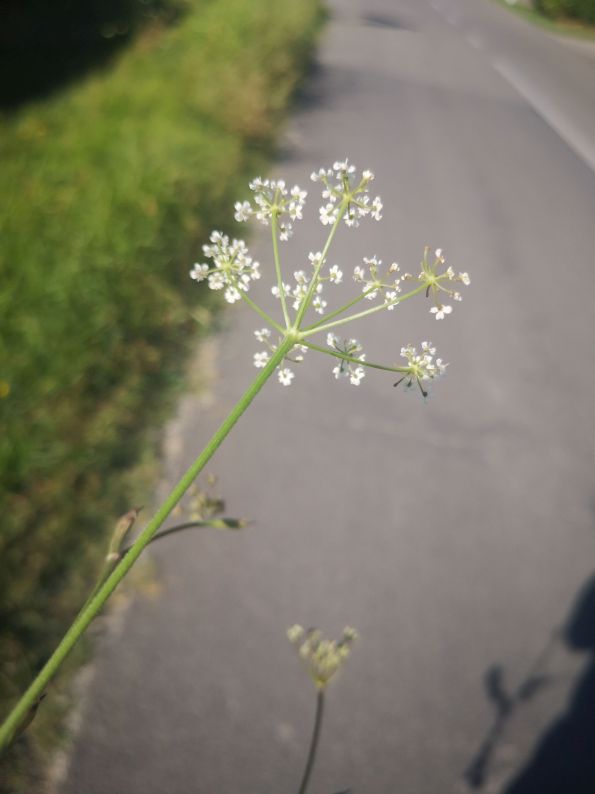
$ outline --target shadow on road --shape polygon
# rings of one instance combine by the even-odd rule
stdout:
[[[527,765],[507,788],[504,794],[593,794],[595,790],[595,659],[591,660],[570,698],[567,710],[544,735]],[[595,652],[595,576],[582,589],[564,632],[564,638],[569,648],[575,650]]]
[[[595,790],[595,658],[585,670],[570,698],[566,712],[555,721],[540,740],[533,755],[522,770],[507,787],[502,794],[593,794]],[[595,652],[595,575],[587,583],[579,594],[568,621],[562,629],[554,631],[525,678],[515,690],[511,691],[507,687],[504,668],[497,664],[486,672],[484,683],[487,695],[495,710],[494,720],[476,755],[464,773],[464,779],[471,789],[479,790],[487,783],[493,756],[509,722],[519,708],[530,700],[554,679],[547,672],[555,649],[564,642],[570,650]]]

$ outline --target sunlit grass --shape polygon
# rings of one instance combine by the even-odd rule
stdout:
[[[16,695],[47,653],[84,594],[97,561],[97,540],[134,498],[127,471],[138,459],[147,440],[146,427],[158,427],[173,388],[182,378],[185,355],[197,337],[197,325],[190,317],[191,302],[202,292],[186,277],[208,229],[221,225],[246,179],[261,171],[270,151],[282,112],[307,60],[319,19],[318,0],[250,0],[186,0],[184,13],[173,26],[154,21],[108,62],[43,98],[0,116],[0,413],[3,429],[0,439],[1,494],[4,507],[0,543],[0,708]]]

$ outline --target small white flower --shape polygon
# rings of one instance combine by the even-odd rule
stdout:
[[[190,273],[190,277],[198,282],[202,281],[207,278],[209,271],[209,266],[206,264],[195,263]]]
[[[329,203],[319,209],[320,215],[320,220],[323,225],[328,225],[332,224],[336,220],[337,214],[337,208],[331,203]]]
[[[371,214],[374,219],[378,221],[382,219],[382,213],[383,205],[380,197],[375,197],[372,203],[372,210]]]
[[[322,263],[322,252],[311,252],[308,254],[308,258],[313,268],[319,267]]]
[[[312,306],[316,312],[322,315],[327,305],[327,301],[324,300],[320,295],[316,295],[312,302]]]
[[[385,302],[389,311],[394,309],[397,304],[396,302],[398,299],[398,293],[395,291],[385,291]]]
[[[266,328],[259,329],[254,331],[254,334],[257,340],[262,343],[269,339],[271,335],[270,329]]]
[[[293,307],[296,312],[300,307],[303,300],[306,296],[308,292],[308,288],[306,284],[298,284],[291,293],[294,298]]]
[[[226,282],[223,275],[219,270],[215,272],[210,274],[208,278],[208,284],[210,289],[215,290],[219,290],[224,287]]]
[[[249,220],[253,213],[252,207],[248,201],[241,202],[237,201],[234,206],[235,211],[234,216],[236,221],[241,222],[245,222]]]
[[[300,344],[296,344],[292,349],[291,354],[291,360],[296,362],[300,362],[304,360],[304,356],[308,351],[309,348],[305,345]]]
[[[302,211],[302,205],[292,201],[289,205],[289,215],[292,220],[300,220],[303,218]]]
[[[444,317],[452,312],[452,307],[449,305],[442,305],[438,306],[431,307],[430,312],[435,315],[436,320],[444,319]]]
[[[307,196],[307,191],[301,189],[299,186],[296,185],[291,189],[290,194],[294,202],[298,203],[303,205]]]
[[[279,369],[278,374],[278,380],[282,385],[287,386],[291,385],[291,383],[295,376],[292,370],[288,368],[282,368],[284,369]]]
[[[332,176],[332,171],[322,168],[321,168],[316,172],[312,172],[311,177],[311,181],[316,182],[320,181],[331,176]]]
[[[359,211],[352,207],[345,213],[344,217],[344,221],[347,226],[353,228],[357,228],[359,225],[359,219],[360,215]]]
[[[333,169],[338,177],[342,176],[343,174],[350,175],[356,172],[355,166],[349,163],[347,158],[343,161],[336,161],[333,165]]]
[[[356,339],[341,339],[336,335],[330,332],[327,336],[327,344],[338,352],[342,353],[353,359],[364,361],[365,357],[362,346]],[[361,381],[365,376],[365,371],[363,367],[359,366],[354,362],[338,356],[338,362],[332,371],[334,376],[337,380],[342,377],[349,378],[351,385],[359,385]]]
[[[233,286],[229,286],[225,291],[224,295],[225,299],[228,303],[232,304],[241,299],[241,295],[237,288]]]
[[[459,274],[459,278],[462,283],[466,286],[469,286],[471,282],[470,283],[470,278],[468,273],[466,272],[460,272]]]
[[[329,270],[329,282],[336,284],[340,284],[343,278],[343,274],[337,265],[333,265]]]
[[[266,351],[262,351],[254,354],[254,366],[258,368],[263,368],[268,362],[270,358],[270,354]]]
[[[279,232],[279,239],[282,241],[288,241],[293,234],[292,226],[289,223],[279,222],[278,226]]]
[[[280,291],[278,286],[274,285],[271,289],[271,292],[275,298],[280,298]],[[291,294],[291,285],[287,284],[282,284],[283,288],[284,296],[287,296]]]
[[[357,367],[351,370],[349,377],[350,377],[350,383],[355,386],[359,385],[361,381],[365,376],[365,371],[363,367]]]

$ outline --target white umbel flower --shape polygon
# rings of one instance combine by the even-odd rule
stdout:
[[[290,386],[295,376],[292,370],[288,368],[283,368],[278,370],[278,380],[282,385],[286,386]]]
[[[365,361],[365,355],[361,344],[356,339],[341,339],[334,333],[327,334],[327,343],[329,347],[354,359],[361,361]],[[350,361],[341,357],[337,357],[338,363],[333,369],[333,374],[336,379],[343,378],[349,378],[350,383],[356,386],[360,384],[366,373],[364,367],[360,366],[354,361]]]
[[[195,263],[190,273],[190,277],[194,280],[198,282],[205,280],[207,277],[209,272],[209,268],[208,264]]]
[[[433,360],[436,349],[431,342],[425,341],[421,343],[421,353],[411,344],[401,348],[401,355],[408,362],[403,370],[403,376],[393,385],[397,386],[403,382],[405,389],[410,389],[417,384],[423,396],[427,398],[428,392],[425,384],[443,375],[447,366],[440,358]]]
[[[266,328],[254,330],[254,334],[257,340],[262,343],[270,339],[271,333],[270,329]]]
[[[444,305],[440,304],[441,305],[430,307],[430,313],[434,314],[436,320],[444,319],[444,317],[452,312],[452,306],[448,305]]]
[[[335,161],[332,168],[326,169],[322,168],[310,175],[313,182],[320,182],[323,186],[322,197],[327,203],[320,208],[320,219],[324,226],[333,223],[337,220],[342,207],[344,223],[349,227],[356,228],[362,218],[368,215],[379,221],[382,216],[382,202],[379,196],[371,200],[368,191],[369,184],[374,178],[374,174],[368,170],[364,171],[359,179],[356,176],[356,167],[347,160]]]
[[[235,203],[235,219],[241,222],[249,220],[253,216],[264,225],[268,225],[274,218],[277,224],[278,234],[280,241],[287,241],[293,234],[293,222],[302,219],[307,192],[296,185],[288,191],[284,180],[269,180],[258,177],[251,182],[249,186],[254,194],[254,207],[247,201]]]
[[[334,284],[340,284],[343,279],[343,272],[339,269],[338,265],[333,265],[329,270],[329,281]]]
[[[241,298],[241,291],[247,292],[251,281],[260,278],[259,264],[250,257],[244,241],[235,239],[231,241],[227,236],[215,230],[210,237],[210,244],[203,245],[203,254],[213,262],[211,266],[205,263],[196,263],[190,274],[195,281],[202,281],[207,279],[209,288],[216,290],[227,288],[225,292],[225,299],[232,304]]]
[[[267,364],[270,359],[270,354],[266,351],[262,351],[254,354],[254,366],[258,368],[263,368]]]
[[[248,201],[242,202],[236,202],[234,206],[235,211],[234,216],[236,221],[241,222],[246,222],[252,217],[253,213],[252,207]]]

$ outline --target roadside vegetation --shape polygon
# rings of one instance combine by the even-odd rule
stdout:
[[[533,0],[531,5],[519,0],[496,0],[502,5],[513,10],[520,16],[554,33],[574,36],[578,38],[595,39],[595,0]]]
[[[595,0],[534,0],[534,7],[541,13],[550,18],[557,19],[574,19],[582,21],[595,26]]]
[[[271,151],[281,116],[306,64],[320,20],[319,0],[250,0],[95,0],[83,3],[80,19],[72,18],[72,2],[11,1],[7,5],[2,67],[14,76],[0,98],[0,273],[0,491],[3,507],[0,534],[0,708],[4,713],[46,658],[91,586],[104,544],[119,514],[138,504],[148,479],[137,474],[145,450],[156,443],[158,428],[182,378],[187,353],[213,321],[213,304],[200,289],[197,324],[196,286],[189,288],[188,271],[209,229],[221,226],[248,178],[261,171]],[[31,791],[57,734],[57,712],[43,707],[48,716],[38,719],[10,756],[0,791]]]

